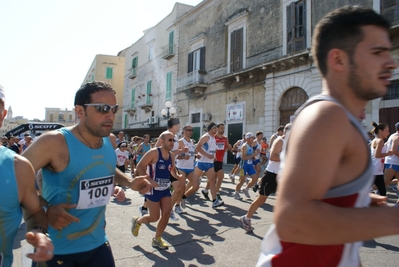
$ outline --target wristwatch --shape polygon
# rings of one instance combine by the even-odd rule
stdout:
[[[31,229],[32,230],[37,230],[43,234],[48,237],[50,237],[49,233],[43,228],[39,226],[36,226]]]

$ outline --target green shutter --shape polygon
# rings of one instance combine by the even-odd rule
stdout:
[[[146,104],[150,104],[151,97],[150,99],[152,81],[151,80],[147,82],[147,89],[146,100]]]
[[[126,129],[128,124],[128,114],[125,114],[124,128]]]
[[[174,54],[173,48],[174,40],[174,31],[171,31],[169,34],[169,54]]]
[[[166,90],[165,99],[166,101],[171,100],[172,90],[172,72],[168,72],[170,73],[167,73],[166,78]]]
[[[135,75],[136,75],[136,71],[138,64],[138,56],[137,56],[133,58],[132,63],[132,74]]]
[[[134,109],[135,107],[135,89],[132,89],[131,102],[131,109]]]
[[[113,73],[113,68],[111,67],[107,67],[106,70],[106,79],[112,79]]]

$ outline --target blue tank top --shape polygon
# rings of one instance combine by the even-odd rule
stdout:
[[[149,151],[151,149],[151,145],[149,144],[146,145],[145,143],[142,143],[142,151],[140,152],[145,152],[145,153]],[[145,154],[140,154],[139,156],[138,154],[137,161],[138,163],[144,155]]]
[[[3,255],[3,267],[11,267],[13,259],[13,254],[12,252],[14,239],[17,233],[22,217],[22,213],[18,195],[18,188],[15,175],[14,161],[15,153],[11,150],[3,146],[0,146],[0,202],[1,202],[0,209],[0,251]],[[0,267],[1,265],[1,259],[0,261]]]
[[[172,166],[171,155],[169,151],[168,155],[169,153],[169,159],[165,159],[162,157],[161,148],[157,147],[158,153],[158,160],[156,163],[149,165],[149,175],[153,180],[159,184],[159,187],[156,187],[152,189],[154,190],[161,191],[165,190],[169,190],[170,184],[171,184],[170,179],[170,173]],[[150,194],[153,194],[153,191],[151,191]]]
[[[253,149],[250,145],[246,144],[247,147],[246,156],[250,155],[254,153],[254,147]],[[254,164],[252,163],[253,161],[251,157],[250,159],[244,160],[244,165],[250,165]]]
[[[112,145],[108,137],[103,138],[103,144],[101,148],[97,149],[91,149],[78,140],[69,129],[63,128],[58,130],[63,134],[68,147],[69,155],[69,165],[61,172],[54,172],[43,168],[43,186],[42,193],[44,198],[52,205],[63,203],[72,204],[78,204],[78,208],[70,209],[68,212],[72,215],[79,218],[80,222],[76,223],[72,223],[67,227],[60,231],[56,230],[49,225],[49,231],[55,248],[53,253],[60,255],[88,251],[96,248],[104,244],[107,239],[105,232],[105,211],[109,198],[113,194],[113,189],[116,161],[116,155]]]

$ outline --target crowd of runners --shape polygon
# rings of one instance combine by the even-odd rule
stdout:
[[[32,266],[66,266],[111,267],[116,265],[106,233],[105,207],[113,195],[120,201],[125,199],[124,190],[129,188],[143,195],[143,205],[140,209],[140,216],[132,218],[132,234],[138,237],[141,225],[158,221],[151,246],[166,250],[169,245],[161,238],[170,219],[177,220],[176,213],[181,213],[200,187],[201,177],[207,177],[207,184],[201,192],[205,199],[211,201],[214,210],[225,204],[219,192],[224,179],[223,160],[225,153],[234,153],[235,165],[227,179],[236,184],[235,192],[230,196],[232,201],[239,201],[243,195],[248,198],[251,190],[260,192],[245,214],[238,215],[245,231],[252,231],[251,218],[261,204],[278,189],[274,211],[274,222],[263,240],[257,266],[360,266],[359,249],[362,241],[382,236],[398,234],[399,208],[386,206],[386,186],[399,176],[399,123],[395,124],[396,132],[385,142],[389,134],[388,125],[373,123],[373,141],[368,137],[359,121],[364,119],[364,109],[368,101],[385,95],[393,71],[398,65],[390,53],[392,46],[389,37],[390,23],[371,9],[357,6],[345,6],[326,15],[316,26],[314,32],[312,53],[322,76],[322,94],[312,97],[296,111],[294,123],[279,127],[268,143],[261,131],[245,133],[242,139],[231,145],[224,133],[224,123],[210,123],[205,134],[196,142],[192,141],[193,128],[189,125],[180,126],[179,118],[168,119],[168,129],[151,143],[149,135],[133,138],[132,142],[125,141],[122,131],[117,137],[111,133],[118,108],[114,91],[109,84],[102,82],[90,82],[82,85],[75,96],[76,125],[47,132],[33,142],[25,140],[26,147],[15,145],[15,141],[2,139],[4,145],[0,147],[0,199],[0,267],[11,267],[13,242],[23,215],[27,226],[26,240],[36,248],[29,256],[33,261]],[[0,85],[0,126],[6,115],[4,90]],[[379,194],[370,194],[374,182]]]

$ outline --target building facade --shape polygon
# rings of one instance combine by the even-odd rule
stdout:
[[[114,124],[115,129],[122,129],[123,103],[123,99],[124,95],[123,88],[125,65],[125,58],[122,56],[102,55],[96,55],[87,73],[83,82],[84,83],[95,81],[102,81],[110,84],[116,93],[116,98],[118,105],[119,103],[120,108],[116,114]]]
[[[71,126],[75,124],[75,112],[74,107],[72,110],[56,108],[45,108],[45,118],[44,122],[53,123],[58,123],[63,125],[66,127]]]

